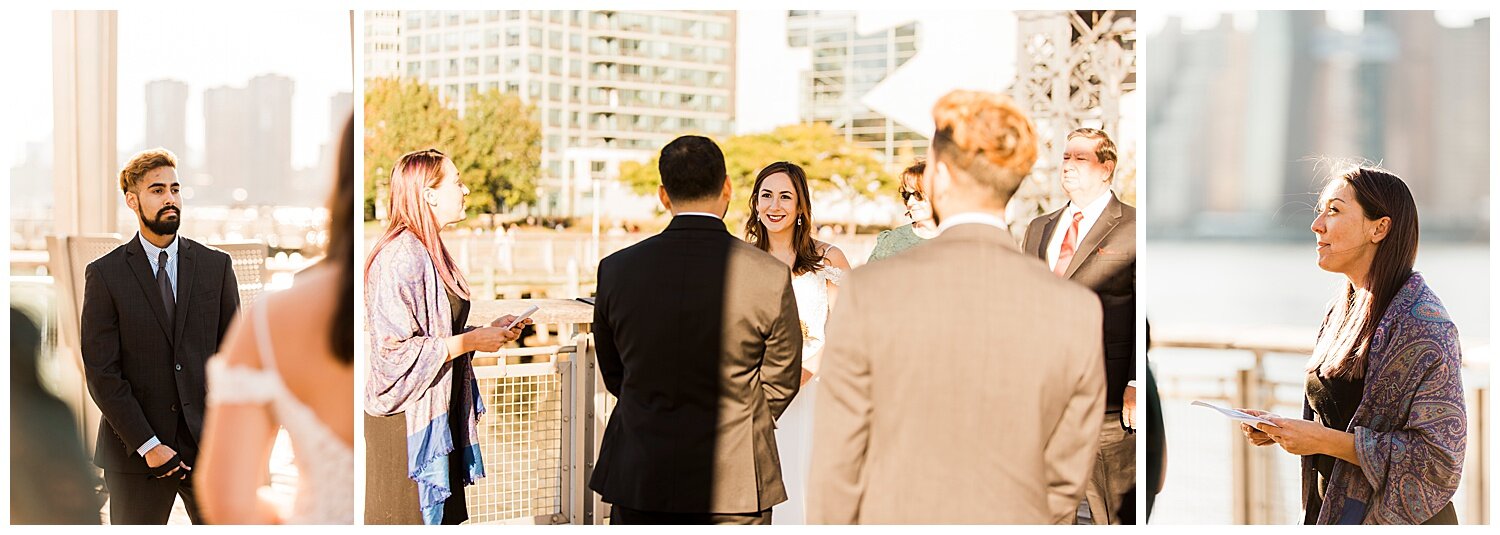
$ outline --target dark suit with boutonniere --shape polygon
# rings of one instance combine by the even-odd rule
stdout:
[[[1123,203],[1110,191],[1110,198],[1101,215],[1083,238],[1063,276],[1096,292],[1103,308],[1103,339],[1107,389],[1105,398],[1106,424],[1103,432],[1100,458],[1096,464],[1095,479],[1088,492],[1091,504],[1099,501],[1101,492],[1109,503],[1115,500],[1106,495],[1122,493],[1134,484],[1134,439],[1123,430],[1120,420],[1124,393],[1128,383],[1134,379],[1135,364],[1135,262],[1136,240],[1135,208]],[[1028,227],[1023,244],[1023,251],[1047,262],[1048,244],[1068,206],[1033,219]],[[1107,443],[1119,441],[1118,455],[1113,455]],[[1095,512],[1096,523],[1103,523]],[[1109,509],[1119,509],[1112,504]]]

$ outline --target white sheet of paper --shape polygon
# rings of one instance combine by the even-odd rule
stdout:
[[[1252,424],[1262,423],[1276,427],[1280,427],[1268,420],[1239,411],[1234,409],[1221,407],[1201,401],[1194,401],[1191,405],[1205,407],[1216,410],[1225,416],[1234,420]]]

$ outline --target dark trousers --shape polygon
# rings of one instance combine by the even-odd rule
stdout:
[[[1135,434],[1122,427],[1120,410],[1104,413],[1100,436],[1100,447],[1086,491],[1086,501],[1094,525],[1116,525],[1121,523],[1120,511],[1124,508],[1134,508],[1134,502],[1125,502],[1125,495],[1135,484]]]
[[[771,525],[771,508],[757,513],[724,514],[718,513],[673,513],[640,511],[616,505],[612,507],[610,525]]]
[[[174,476],[158,479],[141,473],[125,473],[107,470],[103,474],[109,494],[110,525],[165,525],[168,521],[177,496],[181,496],[191,522],[196,525],[202,523],[194,492],[192,471],[185,480]],[[197,443],[185,421],[180,415],[176,437],[177,444],[166,444],[178,452],[184,464],[196,468]]]

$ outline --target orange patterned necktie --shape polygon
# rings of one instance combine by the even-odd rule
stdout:
[[[1074,256],[1077,243],[1077,237],[1080,223],[1084,216],[1081,212],[1074,212],[1071,225],[1066,233],[1057,258],[1053,272],[1060,277],[1066,277],[1066,272]]]

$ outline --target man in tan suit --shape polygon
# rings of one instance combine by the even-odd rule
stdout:
[[[1071,523],[1082,497],[1098,444],[1097,419],[1104,401],[1100,303],[1091,291],[1059,278],[1018,249],[1000,216],[1037,156],[1033,126],[1008,98],[990,93],[955,91],[942,98],[934,108],[936,130],[923,185],[931,200],[941,235],[898,256],[854,270],[828,323],[820,396],[817,400],[808,505],[810,522],[838,524],[865,523]]]

